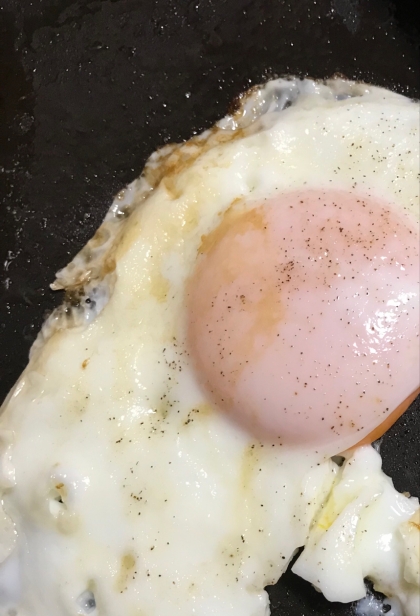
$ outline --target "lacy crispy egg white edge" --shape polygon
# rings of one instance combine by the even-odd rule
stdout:
[[[93,237],[68,266],[58,272],[56,280],[50,287],[54,290],[66,290],[68,300],[48,318],[38,339],[33,346],[32,352],[56,329],[88,322],[102,310],[112,292],[114,283],[116,247],[132,212],[140,207],[163,180],[168,191],[176,197],[175,179],[177,174],[190,167],[199,156],[219,145],[240,139],[256,132],[263,131],[275,122],[275,115],[291,106],[305,108],[305,100],[331,101],[332,108],[336,102],[358,97],[377,103],[383,100],[411,106],[411,101],[398,94],[362,83],[350,82],[339,78],[328,80],[323,83],[310,80],[291,79],[272,80],[263,87],[255,87],[237,99],[235,112],[219,121],[214,127],[183,143],[166,145],[151,155],[139,179],[131,183],[116,196],[102,224]],[[418,217],[418,203],[409,200],[407,205]]]
[[[348,102],[364,107],[413,110],[414,104],[406,98],[378,88],[337,79],[319,83],[308,80],[275,80],[242,96],[235,111],[210,130],[184,144],[167,146],[151,156],[141,177],[116,197],[101,227],[75,259],[58,274],[52,289],[65,289],[68,300],[48,318],[31,351],[30,362],[4,404],[0,421],[2,513],[0,524],[0,616],[80,615],[103,616],[165,616],[184,615],[263,616],[270,612],[265,586],[277,582],[298,548],[307,546],[292,568],[332,601],[352,602],[365,596],[364,578],[368,578],[408,616],[419,616],[419,546],[418,500],[398,493],[382,472],[380,455],[371,447],[360,447],[340,466],[309,451],[287,452],[258,442],[210,408],[191,376],[176,322],[182,300],[170,291],[182,288],[179,273],[182,237],[170,226],[177,222],[189,232],[198,225],[196,214],[181,208],[168,225],[160,221],[136,250],[145,252],[127,267],[130,249],[150,222],[158,190],[169,204],[182,198],[183,179],[211,150],[269,132],[284,109],[303,114],[310,108],[345,109]],[[163,234],[170,246],[171,267],[166,263],[165,276],[145,263],[153,260],[156,235]],[[405,202],[418,219],[418,200],[407,198]],[[394,191],[404,191],[404,176]],[[155,303],[146,306],[148,293]],[[143,302],[141,314],[135,302]]]

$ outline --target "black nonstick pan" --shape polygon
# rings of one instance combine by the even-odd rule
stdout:
[[[412,97],[420,96],[418,41],[419,8],[415,0],[269,0],[31,0],[0,0],[0,399],[4,397],[26,363],[29,349],[46,314],[63,299],[48,289],[56,270],[65,265],[91,236],[105,214],[114,194],[139,174],[147,157],[160,145],[185,139],[208,127],[226,113],[230,102],[244,90],[271,77],[289,73],[323,79],[336,73],[384,86]],[[397,489],[420,496],[420,419],[418,399],[383,439],[381,447],[385,471],[393,477]],[[273,616],[347,616],[354,613],[353,606],[329,603],[305,582],[289,573],[274,587],[269,589]]]

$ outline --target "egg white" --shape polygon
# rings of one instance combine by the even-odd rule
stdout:
[[[418,501],[397,494],[365,449],[361,453],[376,470],[362,480],[368,491],[386,485],[386,496],[376,501],[377,516],[386,515],[396,502],[402,504],[391,525],[366,531],[369,536],[392,536],[389,551],[395,574],[376,572],[382,549],[364,566],[370,547],[351,551],[343,545],[342,559],[351,558],[355,579],[335,568],[334,553],[340,543],[328,534],[320,582],[317,547],[320,511],[331,510],[329,495],[344,491],[348,474],[318,452],[262,445],[213,409],[196,382],[185,344],[185,284],[193,269],[202,237],[212,231],[234,199],[252,203],[285,191],[316,188],[359,191],[388,200],[418,218],[418,106],[405,98],[377,88],[338,81],[323,83],[278,80],[245,97],[238,112],[186,145],[167,147],[151,158],[144,176],[116,199],[98,235],[57,278],[56,288],[65,287],[82,298],[79,308],[57,311],[49,320],[33,349],[30,363],[6,401],[0,421],[2,455],[0,483],[4,510],[0,587],[8,575],[17,581],[13,587],[8,581],[1,616],[12,606],[18,616],[87,614],[141,616],[201,615],[261,616],[268,613],[268,599],[263,587],[278,580],[298,547],[309,544],[295,569],[335,601],[352,601],[364,595],[363,577],[373,577],[383,591],[399,596],[409,615],[414,615],[405,588],[403,567],[411,553],[397,533],[418,508]],[[345,524],[347,501],[333,514]],[[419,592],[417,583],[408,582],[416,598]],[[336,580],[333,596],[328,588]]]

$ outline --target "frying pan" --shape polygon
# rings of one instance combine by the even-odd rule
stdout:
[[[5,396],[27,361],[28,352],[45,315],[63,299],[47,290],[56,270],[66,264],[91,236],[105,214],[113,195],[139,174],[148,155],[164,143],[184,140],[208,127],[225,114],[231,100],[247,88],[277,75],[288,74],[324,78],[337,73],[390,88],[414,98],[420,95],[418,41],[418,2],[377,0],[171,0],[0,0],[0,265],[0,399]],[[386,435],[381,444],[384,468],[399,490],[420,496],[420,421],[419,398]],[[292,574],[286,574],[276,586],[269,589],[273,616],[347,616],[354,613],[353,606],[327,603],[312,587]]]

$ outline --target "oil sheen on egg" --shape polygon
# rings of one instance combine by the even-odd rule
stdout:
[[[415,570],[418,500],[398,494],[381,470],[380,458],[369,445],[357,448],[340,468],[331,458],[383,429],[418,388],[418,105],[401,96],[374,87],[334,79],[324,84],[295,79],[273,81],[243,97],[237,112],[187,144],[166,147],[151,157],[141,178],[117,196],[101,228],[81,253],[58,276],[53,288],[65,288],[82,298],[79,306],[57,310],[46,323],[33,348],[29,364],[6,401],[0,419],[0,483],[3,511],[0,521],[0,616],[88,615],[99,616],[264,616],[270,612],[265,586],[278,581],[298,547],[307,546],[293,569],[334,601],[353,601],[364,597],[364,578],[371,578],[378,589],[399,601],[408,616],[413,616],[420,589]],[[361,546],[341,539],[359,535],[365,540]]]

